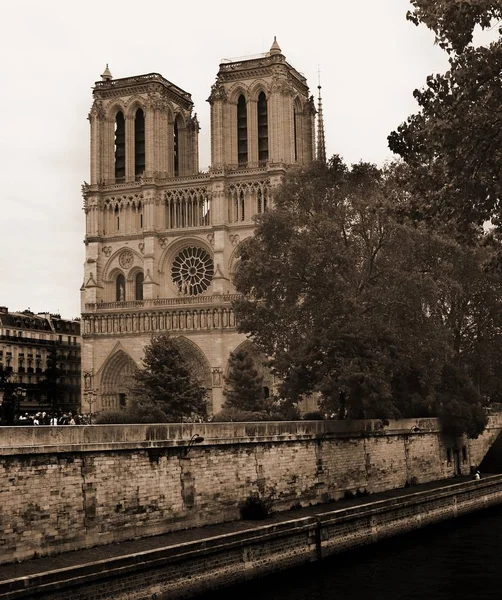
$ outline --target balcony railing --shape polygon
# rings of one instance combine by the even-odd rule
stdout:
[[[166,306],[174,306],[178,307],[190,305],[216,305],[224,303],[230,303],[243,297],[239,294],[227,294],[223,295],[204,295],[183,297],[150,299],[144,300],[111,302],[89,303],[85,304],[85,310],[90,312],[110,310],[143,309],[153,309]]]

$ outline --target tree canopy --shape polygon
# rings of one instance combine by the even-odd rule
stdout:
[[[134,377],[134,383],[131,390],[132,398],[130,402],[133,410],[146,418],[149,413],[156,416],[156,420],[179,421],[187,417],[200,417],[205,416],[206,412],[205,400],[207,392],[190,371],[175,341],[168,334],[152,337],[150,344],[146,346],[143,361],[143,368],[137,371]]]
[[[470,241],[482,233],[481,226],[490,219],[494,225],[500,226],[502,189],[500,174],[502,167],[502,42],[497,22],[502,18],[502,7],[498,1],[480,0],[412,0],[413,9],[407,15],[416,24],[424,24],[435,32],[437,41],[449,54],[450,69],[445,73],[430,75],[424,87],[413,92],[420,109],[389,135],[389,148],[402,157],[410,168],[407,177],[412,192],[411,199],[413,212],[425,218],[438,217],[438,221],[452,225],[464,241]],[[476,46],[472,43],[475,27],[498,28],[498,37],[488,45]]]
[[[262,351],[273,358],[273,365],[282,380],[280,393],[295,403],[303,394],[320,393],[326,407],[352,418],[383,418],[431,414],[435,409],[435,387],[441,380],[445,363],[454,359],[449,323],[445,315],[448,295],[461,288],[452,267],[461,250],[457,242],[439,234],[421,223],[410,223],[394,215],[404,192],[396,185],[395,168],[380,170],[364,162],[348,168],[337,156],[326,165],[317,162],[308,169],[290,171],[275,200],[275,208],[258,218],[255,235],[240,246],[240,264],[236,274],[236,286],[246,297],[234,304],[240,329],[248,334]],[[446,304],[441,311],[440,299]]]
[[[266,401],[263,383],[263,377],[258,371],[250,354],[245,351],[241,350],[230,354],[229,361],[228,374],[225,378],[225,384],[224,393],[225,399],[224,408],[234,408],[242,410],[255,411],[263,411],[266,407]]]

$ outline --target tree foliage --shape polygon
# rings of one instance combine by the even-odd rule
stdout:
[[[396,183],[395,168],[379,171],[375,166],[362,163],[348,168],[335,156],[328,165],[316,163],[308,169],[290,172],[275,199],[275,209],[257,218],[256,235],[241,244],[239,255],[241,263],[236,275],[236,286],[246,297],[234,304],[241,331],[246,332],[263,352],[273,357],[273,366],[282,379],[280,394],[295,403],[303,394],[320,393],[325,411],[353,418],[383,418],[430,415],[439,410],[434,392],[441,380],[444,364],[453,357],[452,330],[448,310],[453,310],[453,297],[464,292],[454,266],[461,253],[459,244],[420,223],[410,223],[394,214],[406,194]]]
[[[407,18],[417,25],[423,23],[436,34],[436,40],[439,45],[450,53],[459,53],[465,50],[472,42],[474,29],[478,26],[482,29],[488,29],[502,19],[502,7],[499,0],[411,0],[412,10],[408,12]]]
[[[148,415],[156,416],[156,420],[180,421],[184,418],[193,416],[202,417],[206,412],[205,400],[207,392],[190,371],[175,341],[169,335],[160,335],[152,338],[150,344],[145,347],[145,354],[143,360],[143,369],[138,370],[134,377],[134,383],[131,390],[132,397],[129,411],[137,414],[143,422],[148,419]]]
[[[252,356],[246,351],[241,350],[230,354],[228,369],[228,375],[224,377],[225,383],[224,393],[225,399],[224,408],[233,408],[246,411],[257,412],[266,410],[266,401],[263,383],[263,377],[258,371],[254,363]]]
[[[502,41],[500,36],[489,45],[475,47],[472,43],[474,27],[479,26],[486,29],[502,18],[502,8],[499,2],[484,0],[459,1],[455,0],[412,0],[413,9],[407,17],[417,24],[423,23],[435,32],[439,44],[450,53],[450,68],[445,74],[429,75],[424,88],[413,92],[420,109],[389,135],[389,147],[401,156],[410,168],[407,175],[412,192],[412,212],[427,218],[436,217],[441,221],[453,225],[462,239],[471,241],[482,233],[481,226],[490,218],[495,225],[500,225],[502,192],[500,174],[502,166]]]
[[[41,400],[53,410],[58,407],[59,403],[63,399],[65,389],[61,379],[64,374],[58,365],[57,347],[53,347],[47,357],[47,366],[43,373],[43,378],[40,384]]]

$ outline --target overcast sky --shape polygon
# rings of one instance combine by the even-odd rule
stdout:
[[[447,58],[424,27],[417,28],[405,20],[408,0],[320,0],[316,2],[272,0],[244,2],[222,0],[182,2],[166,0],[118,1],[18,0],[2,4],[2,35],[0,41],[1,112],[0,160],[2,175],[0,257],[0,303],[10,309],[57,312],[67,318],[79,317],[84,255],[84,217],[80,185],[89,178],[89,128],[87,117],[92,101],[92,88],[107,64],[116,78],[156,71],[191,94],[201,126],[199,141],[201,169],[210,165],[208,96],[222,58],[232,58],[268,52],[275,36],[288,62],[305,75],[312,93],[317,97],[317,72],[320,65],[327,154],[340,154],[349,164],[363,159],[381,164],[390,157],[386,136],[417,108],[411,92],[424,84],[427,74],[447,70]]]

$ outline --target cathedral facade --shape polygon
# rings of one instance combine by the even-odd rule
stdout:
[[[84,280],[81,290],[82,314],[82,410],[87,413],[124,407],[132,374],[141,364],[144,348],[155,334],[168,333],[173,336],[192,369],[209,392],[208,411],[217,412],[223,404],[223,382],[230,353],[244,345],[253,351],[245,336],[237,332],[232,302],[236,295],[233,278],[238,262],[236,252],[240,243],[254,232],[253,216],[267,210],[273,203],[274,188],[279,185],[288,166],[309,163],[314,159],[316,110],[304,76],[288,63],[275,39],[268,53],[248,58],[222,61],[209,97],[211,120],[211,167],[203,174],[198,167],[198,120],[189,94],[157,73],[114,79],[107,68],[93,89],[94,100],[90,113],[90,183],[82,185],[86,218],[86,254]],[[266,386],[274,386],[266,372]]]

